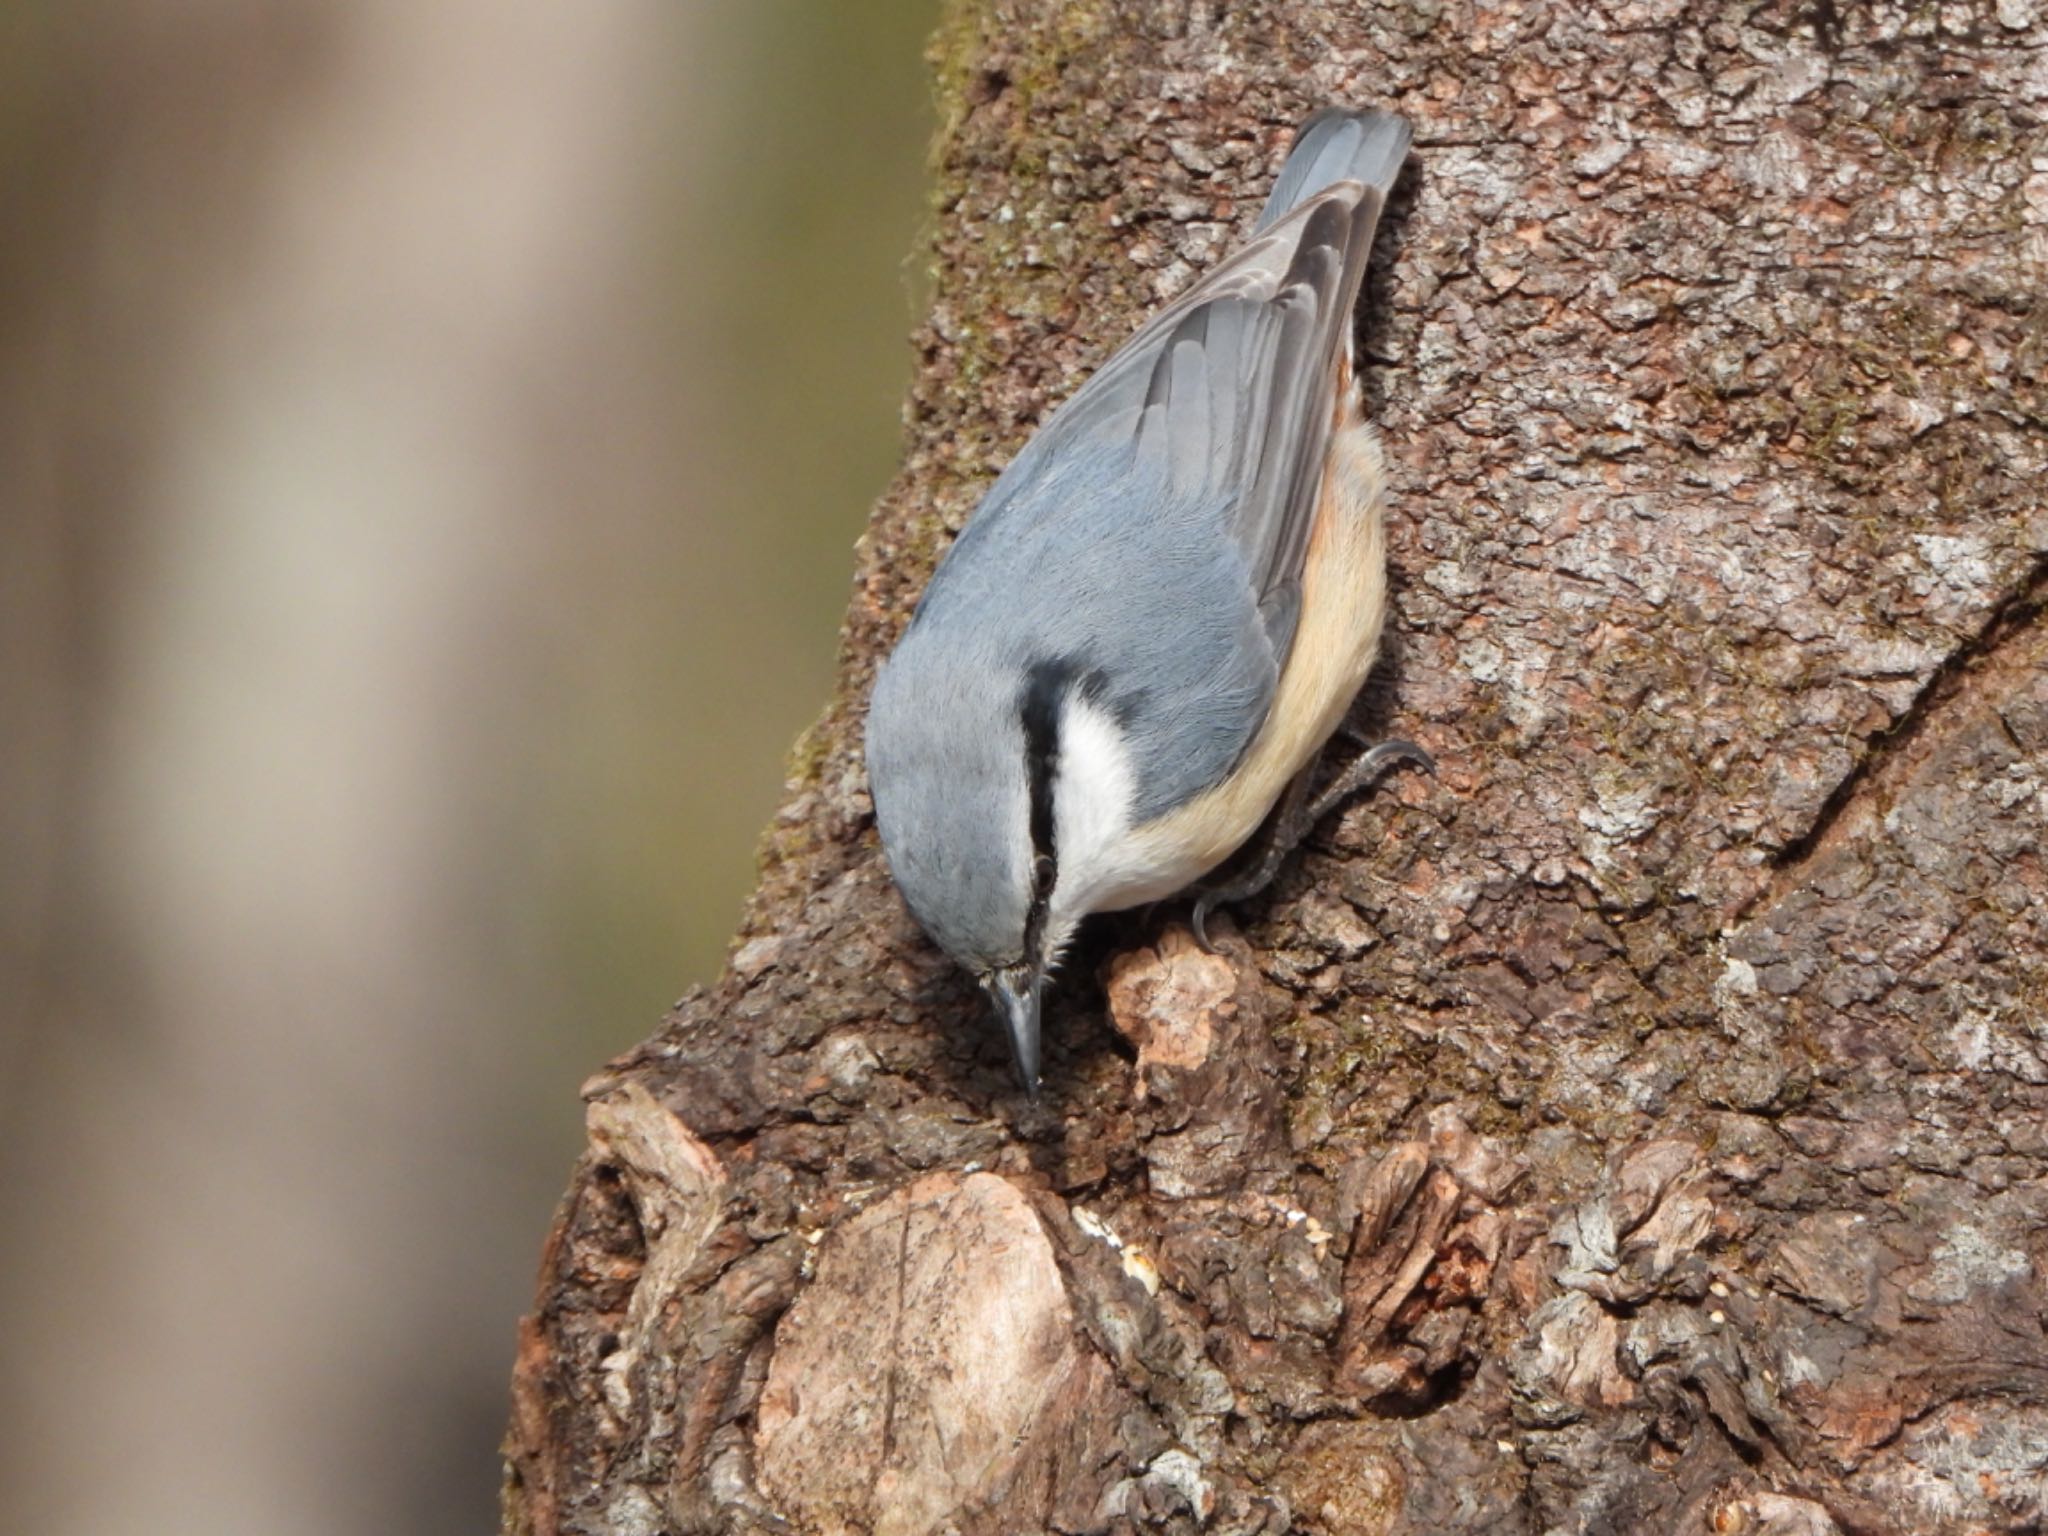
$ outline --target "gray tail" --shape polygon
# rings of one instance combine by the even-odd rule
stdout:
[[[1382,201],[1398,175],[1410,144],[1411,130],[1405,119],[1391,112],[1328,107],[1315,112],[1301,127],[1255,228],[1261,232],[1315,194],[1340,181],[1357,181],[1379,191]]]

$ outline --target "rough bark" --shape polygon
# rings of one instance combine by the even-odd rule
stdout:
[[[935,51],[945,106],[935,272],[903,471],[863,541],[838,698],[805,745],[727,973],[588,1086],[591,1142],[550,1237],[517,1368],[506,1505],[508,1531],[1940,1532],[2037,1530],[2048,1516],[2048,616],[2048,305],[2048,9],[2034,0],[1971,4],[1188,3],[997,3],[955,11]],[[1396,637],[1361,712],[1439,756],[1333,822],[1214,958],[1187,941],[1178,908],[1099,921],[1051,1010],[1047,1103],[1025,1104],[976,999],[902,913],[878,854],[857,751],[864,687],[949,535],[1034,420],[1247,223],[1297,118],[1322,100],[1392,103],[1415,117],[1419,144],[1366,299],[1367,382],[1392,460]]]

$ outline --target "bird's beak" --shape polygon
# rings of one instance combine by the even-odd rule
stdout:
[[[1040,997],[1044,978],[1025,967],[1014,967],[992,972],[983,977],[983,984],[1004,1026],[1022,1086],[1033,1099],[1037,1098],[1040,1086]]]

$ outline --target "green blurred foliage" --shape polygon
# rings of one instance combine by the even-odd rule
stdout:
[[[937,0],[846,6],[804,0],[718,6],[708,37],[715,58],[689,61],[697,92],[669,131],[695,136],[710,177],[685,188],[647,187],[669,209],[674,309],[657,323],[688,356],[690,381],[674,409],[688,449],[670,507],[650,509],[668,528],[619,570],[611,685],[586,700],[577,732],[593,772],[558,775],[556,783],[600,790],[562,818],[570,855],[552,915],[596,1050],[616,1051],[647,1032],[683,986],[714,976],[753,873],[756,842],[780,794],[787,750],[830,692],[837,630],[850,589],[851,547],[896,461],[918,291],[932,97],[922,47],[938,17]]]

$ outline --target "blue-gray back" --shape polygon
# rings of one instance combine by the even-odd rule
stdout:
[[[1263,717],[1277,681],[1280,658],[1257,602],[1251,571],[1239,544],[1216,533],[1226,507],[1173,484],[1164,464],[1129,441],[1083,441],[1033,479],[1001,487],[984,503],[933,581],[899,652],[963,692],[991,691],[973,706],[988,713],[990,726],[1019,709],[1018,681],[1049,668],[1064,669],[1119,719],[1137,771],[1135,820],[1147,820],[1224,776]]]
[[[997,735],[1022,670],[1049,663],[1101,674],[1091,682],[1123,723],[1137,772],[1136,819],[1145,820],[1224,778],[1262,724],[1292,640],[1303,564],[1332,423],[1334,392],[1379,212],[1408,149],[1408,125],[1393,114],[1326,109],[1304,124],[1251,241],[1143,327],[1044,426],[999,478],[934,576],[902,649]]]

